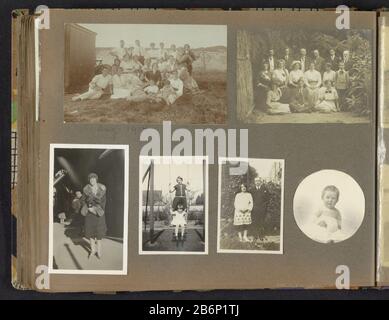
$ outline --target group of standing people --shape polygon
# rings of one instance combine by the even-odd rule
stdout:
[[[185,44],[183,48],[178,48],[173,44],[167,49],[162,41],[157,49],[155,43],[151,43],[149,48],[144,48],[141,44],[140,40],[135,40],[135,46],[125,47],[125,41],[121,39],[119,47],[113,49],[108,53],[115,59],[111,66],[103,65],[100,72],[94,76],[89,84],[89,88],[87,92],[77,95],[72,98],[73,101],[89,99],[99,99],[108,89],[111,95],[111,99],[118,99],[123,98],[133,102],[139,102],[148,100],[159,102],[163,101],[168,105],[172,104],[185,93],[190,93],[195,94],[199,92],[199,88],[197,83],[192,76],[193,66],[196,56],[188,44]]]
[[[280,58],[276,59],[274,54],[274,50],[270,49],[267,57],[263,60],[263,64],[257,84],[259,104],[265,107],[265,111],[269,114],[308,113],[312,112],[327,113],[342,111],[346,111],[346,93],[350,86],[350,82],[349,71],[352,67],[352,61],[349,50],[343,51],[342,57],[338,57],[334,49],[329,50],[327,59],[321,57],[319,50],[313,50],[312,57],[307,56],[307,52],[305,48],[300,49],[298,56],[292,56],[289,48],[286,48],[284,54]]]
[[[239,192],[236,194],[234,202],[234,211],[233,224],[239,238],[239,242],[249,242],[253,241],[248,237],[248,231],[251,230],[254,237],[259,236],[264,230],[264,226],[268,202],[270,197],[269,192],[264,182],[261,178],[257,177],[255,180],[254,187],[249,191],[246,184],[241,184]]]

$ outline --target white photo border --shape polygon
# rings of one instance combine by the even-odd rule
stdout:
[[[250,158],[228,157],[218,157],[218,203],[217,226],[217,253],[229,253],[252,254],[271,254],[282,255],[284,252],[283,244],[284,232],[284,188],[285,166],[285,159],[254,158]],[[222,165],[228,162],[248,162],[251,160],[261,160],[278,161],[282,163],[282,183],[281,187],[280,222],[280,250],[247,250],[225,249],[220,249],[220,236],[221,230],[220,226],[221,218],[221,182]]]
[[[73,274],[96,275],[127,275],[128,271],[128,211],[129,189],[129,145],[109,144],[71,144],[63,143],[59,144],[55,143],[50,143],[49,166],[49,247],[48,258],[49,274]],[[52,215],[53,207],[53,188],[54,166],[54,153],[55,149],[99,149],[124,150],[124,193],[123,240],[123,255],[122,262],[123,260],[122,270],[81,270],[59,269],[54,269],[53,266],[53,214]]]
[[[138,253],[140,255],[208,255],[208,250],[209,241],[208,237],[209,231],[208,201],[209,179],[209,173],[208,169],[209,167],[208,156],[145,156],[139,155],[139,209],[138,216],[139,221],[138,228],[138,246],[139,244]],[[196,251],[147,251],[143,250],[142,217],[143,217],[142,204],[142,172],[141,168],[145,161],[146,160],[153,160],[162,161],[167,158],[172,160],[173,163],[175,159],[180,163],[190,160],[193,163],[197,163],[197,161],[201,161],[205,160],[205,188],[204,193],[205,197],[204,208],[204,224],[205,232],[204,247],[204,251],[200,252]]]

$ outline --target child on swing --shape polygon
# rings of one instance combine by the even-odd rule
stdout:
[[[174,188],[168,192],[172,193],[175,192],[175,196],[173,200],[172,208],[173,212],[177,210],[177,206],[179,202],[183,205],[183,209],[187,212],[187,206],[186,191],[190,191],[188,187],[189,186],[189,182],[187,182],[187,185],[183,184],[183,178],[179,176],[178,176],[176,180],[177,184],[173,187]],[[171,186],[170,182],[168,186]]]
[[[178,239],[179,228],[181,228],[181,237],[183,240],[185,233],[185,227],[187,223],[186,219],[187,215],[187,214],[184,210],[184,206],[180,201],[177,205],[177,209],[176,210],[172,212],[173,219],[171,224],[175,225],[175,234],[174,232],[175,239]]]

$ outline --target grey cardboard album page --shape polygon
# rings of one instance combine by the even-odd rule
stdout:
[[[65,10],[50,10],[49,28],[39,30],[40,78],[39,122],[40,126],[39,213],[40,225],[38,263],[47,267],[50,279],[49,291],[117,291],[285,288],[323,288],[373,286],[375,277],[375,120],[376,14],[372,12],[346,12],[346,19],[333,11],[292,12],[287,11]]]

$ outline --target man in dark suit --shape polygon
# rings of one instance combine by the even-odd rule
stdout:
[[[301,68],[302,72],[304,72],[308,70],[311,61],[309,59],[306,54],[306,50],[305,48],[301,48],[300,50],[300,54],[297,60],[301,63]]]
[[[340,61],[340,58],[336,56],[335,50],[334,49],[330,49],[329,53],[329,57],[327,61],[327,63],[331,64],[331,70],[336,71],[338,70],[338,66]]]
[[[275,67],[275,63],[274,50],[272,49],[270,49],[268,55],[266,59],[266,61],[269,65],[269,68],[271,72],[273,71]]]
[[[315,64],[315,69],[321,73],[323,72],[325,62],[324,58],[321,57],[319,52],[316,48],[313,52],[313,56],[314,56],[312,63],[313,61]]]
[[[269,192],[266,187],[261,178],[257,177],[255,180],[255,185],[251,192],[253,200],[252,219],[252,234],[256,237],[263,235],[264,229],[264,224],[266,216],[267,211],[267,207],[269,196]]]
[[[350,56],[350,52],[347,50],[346,49],[343,53],[343,56],[342,61],[344,64],[344,68],[347,72],[348,71],[352,68],[353,64],[353,63]]]
[[[284,49],[286,50],[285,51],[283,57],[281,57],[285,62],[285,66],[288,71],[292,70],[291,69],[291,65],[293,61],[293,59],[290,53],[290,49],[288,47]]]

